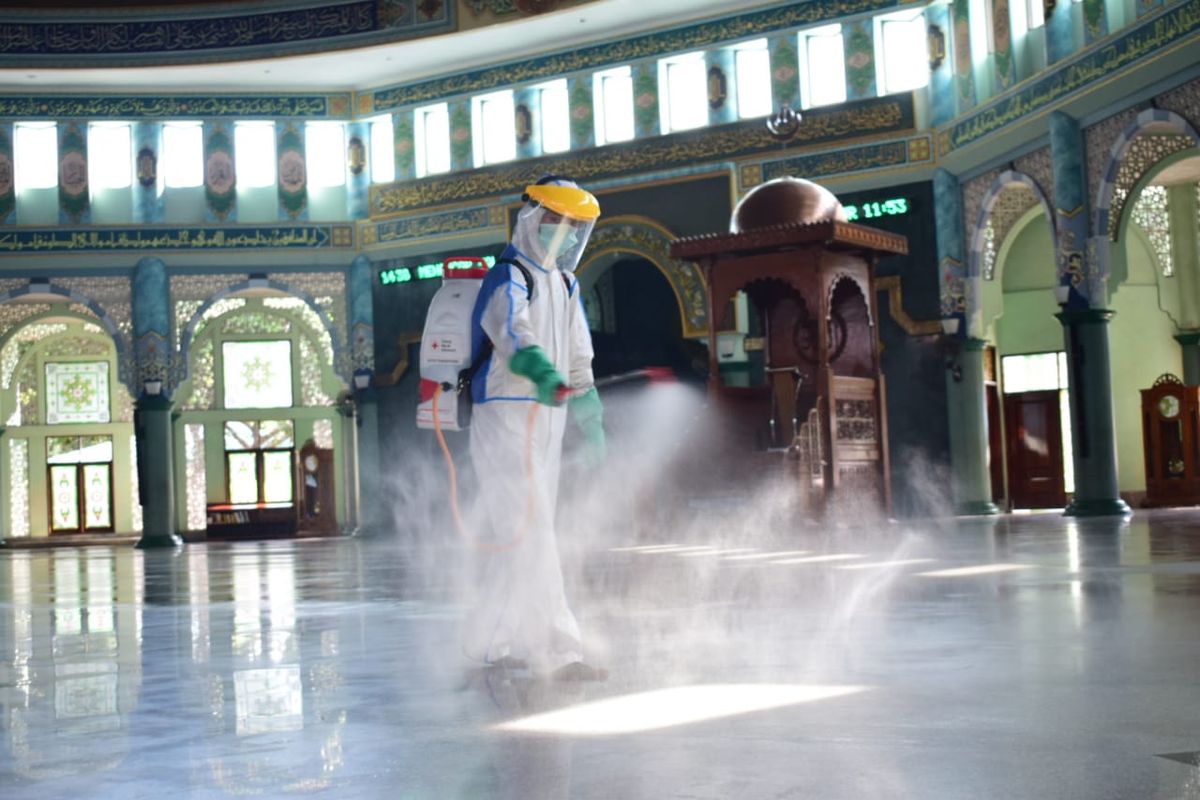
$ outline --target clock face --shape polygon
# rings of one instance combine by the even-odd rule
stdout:
[[[312,472],[316,472],[318,465],[317,457],[311,454],[305,457],[305,466],[307,471]]]
[[[1179,398],[1173,395],[1164,395],[1160,400],[1158,404],[1158,410],[1163,417],[1172,418],[1176,417],[1179,413],[1180,409],[1180,403]]]

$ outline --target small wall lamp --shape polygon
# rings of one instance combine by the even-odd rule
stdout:
[[[370,385],[372,376],[370,372],[365,370],[355,371],[353,378],[354,387],[358,390],[366,390]]]
[[[161,395],[163,387],[163,381],[160,379],[146,379],[143,384],[146,395],[155,396]]]
[[[1068,285],[1059,285],[1054,288],[1056,303],[1061,306],[1068,304],[1071,287]]]
[[[958,360],[961,347],[961,343],[958,335],[962,320],[957,316],[941,318],[942,333],[938,345],[939,354],[943,357],[945,370],[949,371],[954,382],[961,382],[963,373]]]

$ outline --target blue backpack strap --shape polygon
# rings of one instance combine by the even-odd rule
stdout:
[[[485,335],[480,349],[468,368],[460,371],[456,388],[460,392],[465,390],[483,365],[490,357],[494,349],[491,339]],[[527,300],[532,301],[534,290],[534,284],[532,275],[528,268],[515,259],[509,258],[499,258],[494,265],[508,264],[518,269],[526,280]],[[571,290],[568,283],[568,295]]]

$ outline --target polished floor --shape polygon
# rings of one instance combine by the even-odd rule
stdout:
[[[458,630],[472,573],[456,546],[383,539],[195,545],[170,553],[106,547],[0,551],[0,798],[167,798],[323,796],[337,798],[1074,798],[1086,800],[1200,797],[1200,512],[1163,511],[1121,520],[1068,520],[1049,514],[911,524],[880,522],[807,527],[786,536],[713,524],[568,548],[567,580],[593,661],[612,670],[607,683],[554,683],[523,674],[473,669],[458,656]]]

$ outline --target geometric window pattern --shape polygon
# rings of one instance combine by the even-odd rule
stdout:
[[[29,483],[29,456],[27,439],[10,439],[9,443],[10,511],[9,535],[13,537],[26,537],[30,535],[29,503],[30,488]]]
[[[91,362],[46,363],[46,402],[47,424],[77,423],[82,422],[105,423],[110,422],[109,389],[109,363],[105,361]]]
[[[186,510],[188,531],[203,530],[206,524],[206,504],[207,500],[206,465],[203,424],[189,423],[184,426],[186,477]]]
[[[1168,211],[1168,192],[1165,186],[1149,185],[1144,187],[1132,207],[1130,216],[1133,222],[1139,226],[1148,239],[1164,277],[1171,277],[1174,273],[1171,245],[1171,235]]]
[[[224,407],[228,409],[290,407],[293,401],[292,386],[292,342],[287,340],[244,342],[228,341],[222,342],[222,351],[224,387]]]
[[[995,245],[995,229],[990,218],[984,229],[984,244],[982,256],[982,270],[983,280],[990,281],[994,280],[994,275],[997,252]]]

